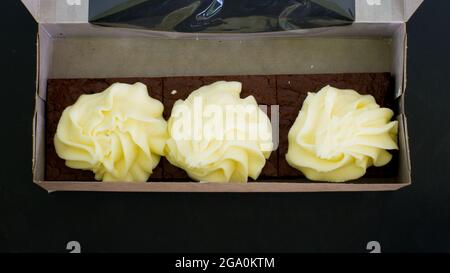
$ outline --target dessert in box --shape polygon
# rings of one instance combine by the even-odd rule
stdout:
[[[394,91],[391,76],[387,73],[356,73],[351,74],[290,75],[250,76],[215,76],[152,78],[96,79],[52,79],[48,81],[47,96],[47,120],[46,139],[47,159],[46,180],[53,181],[93,181],[93,177],[90,171],[75,170],[66,166],[63,160],[57,156],[54,148],[52,136],[56,133],[57,124],[64,109],[74,103],[80,95],[101,92],[114,82],[130,83],[139,82],[146,84],[150,96],[161,100],[164,106],[165,118],[169,118],[174,103],[178,100],[184,100],[195,90],[203,86],[219,81],[238,81],[242,83],[241,97],[254,96],[261,105],[279,105],[280,112],[279,117],[280,122],[279,135],[280,146],[271,155],[265,164],[258,181],[267,181],[281,179],[294,182],[303,174],[287,164],[286,155],[288,148],[288,132],[299,112],[308,92],[316,92],[328,84],[344,89],[356,89],[362,94],[371,94],[382,107],[394,108],[395,102]],[[191,181],[186,172],[163,159],[150,177],[148,181]],[[381,169],[375,168],[369,168],[365,177],[391,178],[395,177],[398,167],[397,157]]]
[[[49,191],[65,190],[88,191],[224,191],[234,192],[337,191],[364,191],[395,190],[411,184],[409,151],[404,96],[406,85],[406,32],[405,23],[422,1],[390,0],[378,5],[356,0],[351,26],[346,22],[319,26],[299,21],[291,25],[274,21],[270,15],[263,20],[289,31],[267,32],[267,28],[245,34],[228,33],[223,20],[220,27],[195,26],[197,32],[181,29],[159,31],[151,26],[143,26],[148,29],[106,28],[89,24],[89,1],[80,1],[80,5],[67,5],[61,1],[23,1],[39,23],[38,64],[38,79],[33,136],[33,165],[34,181]],[[148,96],[160,102],[164,108],[163,119],[170,122],[173,117],[172,108],[176,101],[180,105],[187,103],[195,90],[218,81],[239,82],[243,85],[237,101],[250,101],[254,104],[279,105],[279,115],[272,123],[279,121],[279,144],[266,160],[263,167],[259,163],[256,172],[241,172],[247,168],[237,168],[239,175],[226,175],[234,179],[248,176],[249,183],[198,183],[194,181],[207,182],[192,167],[198,168],[203,161],[199,159],[185,164],[169,155],[167,160],[167,149],[159,155],[161,159],[157,165],[148,163],[144,169],[149,174],[148,183],[104,183],[96,181],[91,171],[66,167],[64,160],[73,161],[72,155],[54,149],[54,137],[64,109],[74,104],[82,94],[98,94],[117,82],[133,84],[141,81],[147,88]],[[367,171],[360,179],[358,175],[341,178],[347,171],[332,172],[319,166],[316,171],[331,173],[331,177],[314,175],[309,169],[309,161],[295,159],[302,153],[291,144],[298,141],[309,148],[311,138],[298,131],[312,132],[316,139],[317,156],[324,160],[337,160],[336,151],[346,151],[342,155]],[[316,126],[318,131],[305,130],[304,112],[316,103],[308,93],[326,94],[324,101],[336,105],[329,120],[316,110],[331,126]],[[341,132],[359,130],[360,121],[353,125],[347,115],[361,117],[352,110],[352,106],[377,112],[365,117],[372,128],[358,133],[377,136],[360,138],[345,150],[322,140],[335,141],[349,136]],[[113,168],[107,171],[78,162],[66,164],[78,168],[91,169],[109,177],[116,174]],[[372,144],[371,149],[352,148],[359,141]],[[344,90],[337,91],[326,86],[342,89],[353,89],[359,93],[354,96]],[[234,32],[239,24],[238,20],[233,22]],[[339,134],[334,134],[330,128],[338,128]],[[220,16],[220,7],[213,16]],[[352,129],[346,131],[341,123]],[[335,94],[349,94],[341,98]],[[245,24],[255,22],[244,19]],[[386,140],[373,142],[374,138]],[[213,23],[207,17],[206,24]],[[346,101],[354,101],[351,107]],[[227,154],[233,158],[237,153]],[[127,109],[135,108],[130,104]],[[288,153],[296,155],[286,157]]]

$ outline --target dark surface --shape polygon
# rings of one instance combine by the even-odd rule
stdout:
[[[394,82],[389,73],[354,73],[350,74],[323,74],[301,75],[233,76],[197,76],[157,78],[127,78],[97,79],[52,79],[48,81],[46,108],[46,158],[45,181],[94,181],[92,172],[72,169],[65,166],[64,160],[57,156],[53,142],[59,120],[65,108],[75,103],[81,94],[90,94],[103,91],[110,85],[116,82],[120,82],[132,84],[139,81],[145,84],[151,96],[161,101],[165,105],[164,116],[168,120],[174,104],[179,99],[185,100],[191,92],[203,86],[219,81],[238,81],[242,83],[241,98],[253,95],[260,105],[279,105],[279,119],[280,123],[279,132],[280,147],[274,151],[266,162],[261,174],[257,181],[297,181],[299,177],[303,177],[302,173],[289,165],[285,158],[288,148],[288,133],[294,122],[308,92],[317,92],[328,84],[343,89],[354,89],[363,94],[371,94],[382,107],[386,107],[396,110],[398,103],[395,99],[394,92]],[[185,171],[171,164],[164,158],[156,168],[148,181],[191,181]],[[381,168],[369,168],[364,178],[397,178],[398,162],[398,157],[394,156],[393,160],[387,165]]]
[[[31,182],[31,129],[34,100],[36,25],[19,1],[9,1],[3,4],[2,26],[4,39],[1,45],[2,59],[2,114],[3,120],[0,189],[0,251],[64,252],[68,241],[76,240],[81,243],[83,251],[203,251],[312,252],[366,252],[367,241],[380,241],[383,252],[450,252],[450,180],[448,175],[450,136],[449,78],[450,74],[450,42],[448,13],[450,2],[427,0],[408,24],[409,38],[408,94],[406,99],[413,170],[413,185],[400,191],[375,193],[234,194],[170,193],[48,193]]]

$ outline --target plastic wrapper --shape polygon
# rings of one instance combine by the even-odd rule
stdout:
[[[355,18],[355,0],[212,0],[89,0],[89,21],[94,24],[105,26],[146,29],[156,31],[191,33],[255,33],[283,31],[346,25],[351,24]]]

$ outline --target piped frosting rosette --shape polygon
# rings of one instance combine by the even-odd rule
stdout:
[[[308,179],[316,181],[343,182],[360,178],[366,173],[366,169],[371,166],[381,167],[389,163],[392,156],[387,150],[398,149],[397,143],[398,121],[391,121],[394,113],[391,109],[380,108],[372,95],[361,95],[353,90],[342,90],[327,86],[316,93],[309,93],[297,118],[290,130],[288,137],[289,145],[286,157],[288,163],[293,167],[301,171]]]
[[[146,182],[159,162],[160,156],[164,155],[164,148],[167,137],[167,122],[162,118],[163,106],[161,102],[149,96],[145,84],[137,83],[133,85],[115,83],[103,92],[89,95],[82,95],[75,104],[66,108],[61,116],[54,139],[54,143],[58,156],[66,161],[67,166],[75,169],[92,170],[95,174],[95,179],[110,182],[120,181],[125,182]]]
[[[192,92],[187,99],[177,101],[174,106],[168,124],[168,129],[170,137],[167,142],[166,151],[166,156],[170,163],[185,170],[192,179],[203,182],[214,182],[223,183],[227,182],[246,183],[249,177],[257,180],[273,148],[272,137],[272,130],[269,118],[259,107],[254,97],[250,96],[242,99],[240,95],[242,86],[240,82],[229,82],[221,81],[200,88]]]

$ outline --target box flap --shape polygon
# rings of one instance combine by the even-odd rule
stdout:
[[[88,23],[89,0],[22,0],[22,3],[26,6],[33,16],[38,23],[62,24],[71,23]]]
[[[417,9],[424,0],[357,0],[356,3],[356,22],[363,23],[379,23],[402,22],[407,22]]]
[[[89,23],[89,4],[90,0],[21,0],[24,4],[39,23],[50,23],[54,24],[65,23]],[[355,24],[360,23],[373,23],[406,22],[413,14],[424,0],[355,0],[356,17]],[[115,0],[110,2],[115,3]]]
[[[407,21],[408,21],[415,12],[423,2],[425,0],[404,0],[404,20]]]
[[[205,0],[201,1],[193,0],[178,1],[174,0],[159,1],[147,0],[116,0],[110,1],[90,0],[89,11],[90,22],[97,25],[151,30],[184,33],[258,33],[299,30],[348,25],[353,23],[355,18],[355,0],[272,0],[268,1],[248,0]]]
[[[39,22],[38,14],[39,8],[39,2],[41,1],[35,0],[22,0],[23,5],[24,4],[31,14],[35,19],[35,20]]]

